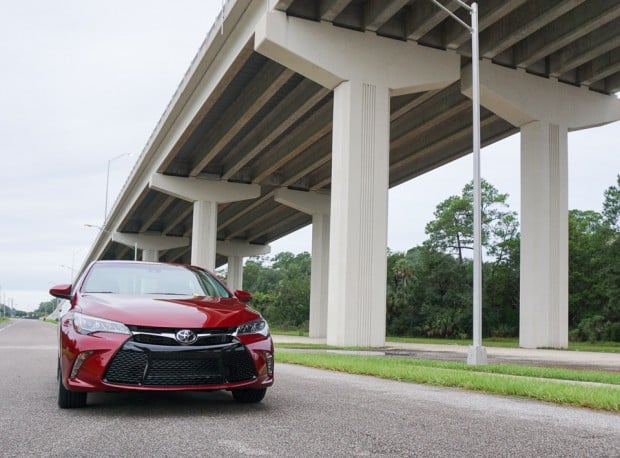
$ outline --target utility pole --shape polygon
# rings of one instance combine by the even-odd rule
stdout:
[[[432,0],[437,6],[443,10],[471,33],[472,67],[472,100],[473,166],[473,197],[474,223],[473,234],[474,238],[473,263],[473,343],[469,349],[467,363],[471,365],[487,365],[487,351],[482,345],[482,261],[481,238],[481,197],[480,156],[480,99],[479,76],[479,39],[478,16],[478,2],[473,2],[469,5],[460,0],[455,0],[461,6],[470,12],[471,18],[471,25],[467,24],[437,0]]]

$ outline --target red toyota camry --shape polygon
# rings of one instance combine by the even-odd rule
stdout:
[[[263,400],[267,388],[273,384],[274,368],[273,345],[268,326],[260,314],[246,305],[251,298],[249,293],[238,291],[233,294],[210,273],[198,267],[174,264],[127,261],[98,261],[91,264],[75,285],[60,285],[49,290],[53,296],[70,300],[70,308],[60,319],[58,370],[58,403],[61,408],[85,407],[89,391],[176,390],[230,390],[235,401],[255,403]]]

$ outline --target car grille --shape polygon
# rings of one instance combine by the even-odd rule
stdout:
[[[175,333],[180,329],[172,328],[157,328],[137,326],[129,326],[130,331],[132,332],[134,341],[148,344],[159,345],[167,345],[178,346],[182,345],[174,338]],[[232,335],[237,328],[231,328],[195,329],[191,329],[199,338],[193,345],[199,346],[202,345],[208,346],[234,342],[234,338]]]
[[[189,346],[163,345],[152,342],[136,341],[135,337],[126,342],[113,358],[104,375],[104,381],[111,383],[141,386],[191,386],[225,384],[235,382],[256,380],[256,370],[251,356],[245,346],[231,336],[230,341],[207,345],[196,344]],[[220,335],[220,340],[229,340]]]

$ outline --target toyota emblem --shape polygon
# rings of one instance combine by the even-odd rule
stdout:
[[[197,340],[197,336],[192,330],[186,329],[182,329],[184,330],[179,330],[175,335],[176,340],[181,344],[184,345],[190,345],[196,342]]]

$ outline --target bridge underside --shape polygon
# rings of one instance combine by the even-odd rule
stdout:
[[[347,99],[342,88],[354,80],[388,92],[385,116],[374,106],[360,109],[377,122],[385,122],[385,148],[379,144],[377,155],[386,149],[386,187],[398,185],[471,152],[472,122],[467,79],[470,61],[470,33],[429,1],[259,1],[239,0],[226,3],[223,24],[215,24],[154,132],[106,222],[106,230],[133,235],[155,235],[182,240],[196,240],[197,200],[187,195],[153,184],[153,176],[188,178],[196,182],[221,182],[258,185],[257,196],[215,200],[201,211],[201,221],[213,225],[212,241],[213,267],[227,263],[231,254],[219,246],[227,241],[263,246],[315,221],[326,212],[305,211],[275,198],[284,189],[328,196],[337,190],[342,176],[335,174],[332,154],[340,154],[341,136],[353,115],[342,115]],[[527,150],[542,148],[552,159],[559,150],[559,165],[541,178],[532,176],[542,166],[531,159],[522,170],[526,186],[540,186],[564,171],[562,141],[567,131],[618,120],[614,92],[620,90],[620,4],[604,1],[487,0],[480,4],[480,47],[483,96],[481,114],[481,144],[491,144],[535,122],[560,137],[542,138],[529,127]],[[102,232],[86,262],[96,259],[134,259],[133,246],[116,242]],[[149,252],[149,257],[171,262],[196,262],[194,242]],[[565,182],[561,179],[548,192],[550,205],[558,199],[560,232],[564,226]],[[566,290],[563,269],[550,266],[552,288]],[[595,115],[572,116],[584,104],[553,114],[581,97]],[[533,340],[525,345],[564,346],[563,330],[559,339]],[[453,0],[441,2],[469,23],[468,13]],[[322,231],[343,236],[347,221],[333,225]],[[515,92],[504,94],[501,82],[514,78]],[[436,80],[424,70],[436,60]],[[328,281],[312,293],[324,299]],[[328,326],[324,318],[314,334],[326,334]],[[353,344],[370,342],[353,337],[337,343]],[[562,262],[565,242],[560,238],[560,255],[548,254]],[[381,331],[374,330],[373,345],[382,343]],[[323,255],[327,258],[329,241],[323,240]],[[547,245],[541,241],[532,244],[531,251]],[[391,67],[373,69],[374,61]],[[537,258],[528,267],[536,272]],[[546,213],[541,207],[533,220]],[[565,302],[561,293],[553,301]],[[340,51],[336,43],[347,43]]]
[[[218,205],[218,240],[241,239],[257,244],[267,244],[311,223],[311,217],[274,201],[274,192],[281,187],[303,190],[330,191],[331,170],[333,92],[326,89],[253,51],[253,42],[249,42],[238,59],[239,69],[207,112],[182,144],[178,145],[174,159],[157,169],[161,173],[177,176],[215,177],[241,183],[258,183],[261,187],[261,196],[256,200],[227,203]],[[471,152],[471,101],[461,93],[459,80],[444,89],[392,97],[390,109],[390,186],[395,186]],[[171,236],[191,237],[193,205],[151,189],[145,188],[117,229],[123,232],[138,233],[153,232]],[[481,112],[482,140],[484,146],[517,132],[516,128],[484,108]],[[175,262],[190,262],[190,248],[169,249],[161,255],[160,260]],[[111,243],[103,256],[113,259],[134,257],[131,248]],[[222,257],[217,260],[218,265],[226,264],[226,258]]]

